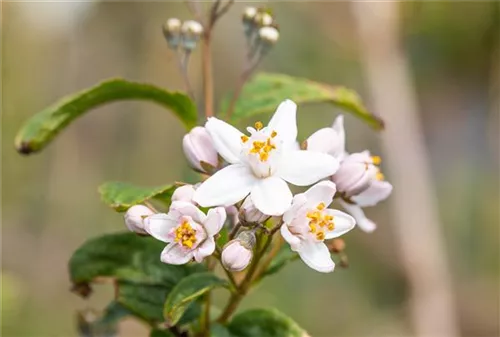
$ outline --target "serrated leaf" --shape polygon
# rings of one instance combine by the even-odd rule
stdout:
[[[171,197],[177,186],[171,184],[154,187],[141,187],[131,184],[123,182],[109,182],[102,184],[99,188],[99,192],[104,203],[119,212],[123,212],[132,206],[153,199],[159,200],[168,205],[170,205]]]
[[[28,120],[18,133],[15,140],[16,149],[23,154],[29,154],[39,151],[52,141],[55,136],[78,117],[88,111],[104,104],[122,100],[142,100],[154,102],[172,111],[185,125],[189,129],[196,125],[197,117],[196,107],[189,97],[179,92],[170,92],[153,85],[133,82],[122,79],[110,79],[92,87],[71,95],[64,97],[53,105],[46,108]]]
[[[76,250],[69,262],[69,271],[72,282],[76,284],[87,284],[98,278],[112,278],[118,280],[132,281],[147,284],[158,284],[172,287],[185,277],[194,272],[203,270],[203,266],[198,264],[178,266],[161,263],[160,255],[166,244],[149,237],[138,236],[134,233],[128,233],[110,234],[89,240]]]
[[[202,273],[193,274],[183,279],[173,288],[164,304],[164,316],[169,324],[174,325],[178,322],[188,307],[188,305],[212,289],[224,287],[228,287],[227,281],[219,278],[212,273],[206,272]]]
[[[231,334],[238,337],[307,337],[308,335],[300,326],[287,316],[275,309],[252,309],[236,315],[228,325],[228,328]]]
[[[359,96],[356,92],[347,88],[340,86],[332,86],[327,84],[316,82],[306,79],[294,77],[282,74],[266,73],[260,73],[245,85],[232,113],[232,120],[237,120],[255,115],[274,112],[280,103],[286,99],[290,99],[298,104],[309,103],[330,103],[339,107],[359,118],[367,123],[372,127],[376,129],[383,129],[384,125],[383,121],[377,116],[369,112],[364,105]],[[224,114],[227,110],[229,100],[225,100],[222,105]]]

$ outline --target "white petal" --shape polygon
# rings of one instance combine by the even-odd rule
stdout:
[[[212,116],[206,123],[205,127],[212,138],[214,146],[218,152],[224,159],[230,163],[238,163],[240,160],[240,155],[242,148],[242,143],[241,136],[244,134],[229,124]]]
[[[354,228],[356,223],[355,219],[351,216],[341,211],[332,209],[327,209],[327,213],[335,218],[333,219],[334,225],[334,230],[330,232],[331,231],[326,231],[325,235],[325,239],[332,239],[340,236],[346,233]]]
[[[361,207],[360,206],[347,203],[348,202],[341,201],[341,203],[344,209],[352,215],[356,221],[357,226],[363,230],[364,231],[369,233],[374,231],[376,229],[377,225],[372,221],[366,217]]]
[[[319,204],[324,203],[326,207],[331,204],[334,196],[336,192],[336,187],[334,183],[330,181],[321,181],[310,188],[304,193],[307,198],[307,202],[308,206],[315,207]]]
[[[159,240],[165,242],[170,242],[168,235],[172,229],[177,226],[177,222],[170,216],[166,214],[162,213],[160,214],[156,214],[149,217],[145,219],[145,229],[150,235]]]
[[[189,216],[196,222],[200,224],[204,222],[206,218],[205,214],[190,202],[180,201],[176,201],[171,204],[169,214],[174,213],[177,217],[177,215],[184,216]]]
[[[331,258],[330,252],[324,243],[320,242],[315,242],[309,241],[307,242],[303,242],[298,252],[302,260],[311,268],[324,273],[333,272],[335,264]]]
[[[268,128],[277,132],[278,136],[282,139],[284,143],[284,147],[288,147],[292,143],[296,143],[297,133],[296,113],[297,105],[293,101],[289,100],[284,100],[278,107],[275,113],[268,124]]]
[[[330,128],[322,128],[317,131],[310,136],[307,140],[307,150],[317,152],[325,153],[333,155],[337,148],[338,137],[337,133],[334,129]]]
[[[279,167],[277,173],[283,179],[297,186],[307,186],[332,175],[338,170],[339,162],[333,157],[326,154],[309,151],[290,151],[284,153]]]
[[[333,155],[339,160],[342,160],[345,155],[346,155],[345,142],[345,138],[344,119],[343,115],[339,115],[335,120],[332,126],[332,129],[336,131],[337,135],[336,150],[335,148],[334,153],[330,153]]]
[[[305,206],[307,202],[307,198],[305,194],[303,193],[299,193],[301,194],[296,194],[293,198],[291,207],[284,213],[283,217],[283,221],[286,223],[291,224],[294,219],[297,215],[298,212]]]
[[[195,192],[193,200],[203,207],[219,206],[230,206],[241,200],[250,193],[251,189],[259,180],[253,175],[248,167],[241,164],[235,164],[226,167],[216,173],[200,185]]]
[[[292,194],[286,182],[279,178],[274,176],[272,176],[265,179],[260,179],[256,185],[252,188],[251,195],[252,201],[257,209],[267,215],[277,216],[282,214],[291,206]]]
[[[215,242],[213,238],[214,237],[209,236],[200,246],[195,249],[193,254],[195,259],[198,263],[202,262],[204,258],[211,255],[215,250]]]
[[[190,261],[193,257],[193,252],[189,251],[186,252],[181,246],[175,243],[171,243],[161,252],[161,261],[168,264],[172,264],[177,265],[184,264]]]
[[[296,251],[300,249],[301,240],[296,236],[291,233],[287,225],[283,224],[280,229],[281,234],[285,241],[286,241],[290,244],[292,251]]]
[[[203,225],[208,236],[210,237],[216,235],[222,228],[226,220],[226,210],[222,207],[218,207],[209,210],[205,221]]]
[[[357,195],[352,197],[352,200],[357,204],[362,207],[374,206],[381,201],[385,200],[391,193],[393,188],[391,184],[387,181],[383,181],[373,180],[368,188],[364,191]]]

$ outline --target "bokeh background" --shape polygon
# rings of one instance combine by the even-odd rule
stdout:
[[[70,292],[66,264],[72,252],[87,238],[124,229],[122,217],[100,202],[96,187],[107,180],[118,180],[152,186],[182,179],[193,180],[180,147],[184,129],[173,116],[161,108],[147,103],[125,102],[102,107],[78,120],[42,153],[25,158],[17,154],[12,143],[16,132],[27,118],[61,97],[113,76],[157,84],[172,89],[183,89],[174,55],[168,49],[159,28],[168,17],[191,18],[181,2],[131,2],[77,2],[69,3],[3,2],[2,7],[2,327],[3,336],[75,336],[75,312],[81,308],[102,308],[111,297],[111,290],[103,286],[86,302]],[[436,207],[440,249],[444,254],[453,304],[451,315],[456,318],[456,328],[461,336],[499,336],[499,328],[499,72],[499,2],[410,2],[397,4],[399,53],[406,61],[414,107],[425,151],[424,157],[431,173],[431,203]],[[406,258],[402,257],[399,229],[403,224],[395,206],[397,195],[367,213],[380,225],[373,235],[356,230],[346,237],[350,268],[326,275],[314,272],[299,262],[261,284],[242,307],[274,306],[292,317],[313,336],[413,336],[417,330],[411,307],[414,302]],[[358,33],[352,2],[281,2],[264,4],[272,8],[280,25],[281,40],[259,68],[355,88],[365,99],[369,109],[376,98],[368,87],[367,59]],[[239,17],[245,4],[237,3],[215,28],[214,67],[217,98],[233,88],[243,64],[245,43]],[[349,151],[368,149],[389,157],[381,143],[382,136],[348,114],[346,124]],[[340,111],[324,104],[299,107],[299,134],[303,139],[316,129],[330,124]],[[121,336],[145,336],[147,331],[138,323],[128,321],[119,328]],[[199,51],[194,53],[189,72],[201,95]],[[386,170],[387,179],[399,175],[397,161],[410,161],[414,153],[407,152]],[[408,219],[418,217],[422,205],[409,203]],[[423,255],[429,252],[424,235],[416,239]],[[385,93],[398,105],[404,96],[397,91]],[[386,35],[373,36],[383,48]],[[386,119],[387,130],[396,123]],[[398,118],[407,119],[405,108]],[[406,130],[398,127],[397,131],[404,137]],[[420,177],[418,169],[409,174]],[[405,188],[404,180],[396,190]]]

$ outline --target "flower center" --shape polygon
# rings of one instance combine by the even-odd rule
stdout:
[[[175,231],[175,242],[179,243],[186,248],[192,248],[194,244],[197,240],[196,239],[196,230],[192,228],[188,221],[184,220],[181,224]]]
[[[319,203],[315,209],[307,213],[306,215],[309,220],[309,232],[315,235],[315,238],[320,241],[323,241],[325,238],[325,230],[333,231],[335,227],[333,219],[333,216],[329,215],[325,212],[325,208],[326,208],[324,203]]]
[[[375,179],[379,181],[383,181],[384,179],[384,174],[383,174],[378,166],[380,165],[382,160],[380,156],[371,156],[371,163],[376,166],[377,170],[377,172],[375,178]],[[366,165],[366,169],[368,169],[368,164],[369,166],[368,162]]]
[[[252,147],[250,148],[248,153],[258,155],[261,162],[266,162],[269,158],[270,153],[274,150],[276,150],[276,145],[272,140],[277,136],[277,132],[273,130],[271,133],[271,135],[264,140],[258,141],[252,141]],[[263,127],[262,122],[256,122],[254,126],[257,131],[260,131]],[[245,143],[249,141],[249,137],[244,134],[241,138],[242,142]]]

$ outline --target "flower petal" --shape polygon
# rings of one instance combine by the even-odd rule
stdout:
[[[296,236],[291,233],[287,225],[283,224],[280,229],[281,234],[285,241],[286,241],[290,244],[292,251],[296,251],[300,249],[301,240]]]
[[[334,183],[330,181],[322,181],[309,188],[309,189],[304,193],[307,199],[308,206],[315,207],[319,204],[324,203],[326,207],[331,204],[334,196],[336,192],[336,187]]]
[[[388,181],[383,181],[373,180],[368,188],[364,191],[357,195],[352,197],[352,200],[358,205],[362,207],[374,206],[381,201],[385,200],[392,192],[393,187]]]
[[[323,273],[333,272],[334,270],[335,264],[331,258],[330,252],[324,243],[320,242],[306,241],[308,242],[303,242],[298,252],[302,260],[311,268]]]
[[[205,221],[203,225],[208,236],[210,237],[216,235],[222,228],[226,220],[226,210],[222,207],[216,207],[218,208],[213,208],[209,210]]]
[[[355,227],[356,223],[355,219],[351,216],[341,211],[333,209],[326,209],[326,213],[334,217],[333,221],[334,223],[334,230],[330,232],[331,231],[326,231],[325,235],[325,239],[332,239],[340,236],[346,233],[351,230]]]
[[[230,206],[241,200],[250,193],[251,189],[258,181],[258,180],[252,173],[247,166],[240,164],[235,164],[226,167],[216,173],[205,181],[196,190],[193,199],[194,201],[203,207],[220,206]]]
[[[195,249],[193,253],[194,257],[194,258],[198,263],[202,262],[204,258],[211,255],[215,250],[215,242],[213,237],[209,236],[200,246]]]
[[[331,154],[337,158],[335,159],[341,160],[345,157],[346,153],[345,144],[345,138],[344,119],[343,115],[339,115],[335,120],[332,126],[332,129],[336,131],[337,134],[337,138],[336,147],[330,154]]]
[[[284,213],[283,217],[283,221],[288,224],[292,223],[292,222],[298,214],[301,209],[305,206],[307,202],[307,198],[305,194],[303,193],[299,193],[301,194],[296,194],[293,198],[291,207]]]
[[[204,222],[206,218],[205,214],[190,202],[182,201],[174,201],[170,207],[169,214],[172,213],[176,216],[191,216],[192,220],[200,224]]]
[[[171,241],[168,235],[172,229],[177,226],[177,222],[169,215],[162,213],[158,214],[155,214],[145,219],[144,223],[146,232],[155,238],[161,241],[165,242],[169,242]]]
[[[266,215],[276,216],[281,215],[290,207],[292,200],[292,194],[286,182],[276,176],[272,176],[265,179],[260,179],[256,185],[252,189],[251,194],[251,198],[256,208]]]
[[[193,252],[189,251],[185,251],[179,244],[173,243],[167,246],[161,253],[161,261],[168,264],[172,264],[177,265],[184,264],[190,261],[193,257]]]
[[[336,131],[331,128],[322,128],[313,133],[307,140],[307,150],[317,152],[325,153],[333,155],[337,149],[338,136]]]
[[[277,109],[273,116],[268,124],[268,128],[277,132],[277,133],[280,138],[284,143],[284,147],[292,146],[296,143],[297,133],[298,133],[297,128],[296,115],[297,105],[292,101],[287,99],[280,104]]]
[[[377,225],[372,221],[366,217],[361,207],[360,206],[347,203],[348,202],[341,201],[341,203],[344,209],[352,215],[356,221],[357,226],[363,230],[364,231],[369,233],[374,231],[376,229]]]
[[[290,151],[288,152],[284,152],[277,174],[286,181],[298,186],[308,186],[322,179],[332,175],[336,172],[339,166],[339,162],[333,157],[326,154],[309,151]]]
[[[219,154],[227,161],[232,164],[240,162],[240,156],[242,148],[242,143],[241,136],[244,134],[229,124],[216,118],[212,117],[206,122],[205,127],[212,138],[214,146]]]

